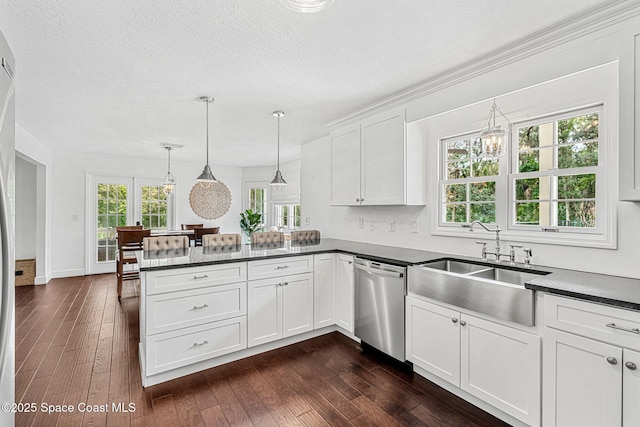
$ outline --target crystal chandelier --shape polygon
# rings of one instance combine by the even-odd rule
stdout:
[[[480,136],[481,138],[483,156],[489,158],[500,158],[506,153],[506,149],[508,142],[512,124],[506,116],[501,111],[497,106],[494,99],[487,121],[486,121]],[[508,131],[500,128],[500,125],[496,126],[496,112],[498,113],[506,120]]]

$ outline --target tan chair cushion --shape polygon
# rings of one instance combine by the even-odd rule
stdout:
[[[145,237],[144,240],[143,247],[144,251],[165,250],[182,248],[189,247],[189,240],[187,236],[181,235],[168,235],[164,236]]]
[[[228,233],[226,234],[206,234],[202,236],[202,246],[233,246],[241,244],[241,238],[240,234],[234,233]]]
[[[251,244],[276,243],[280,242],[284,242],[284,232],[275,232],[271,231],[269,232],[258,232],[251,234]]]
[[[320,232],[317,230],[300,230],[296,231],[291,231],[291,241],[311,241],[320,240]]]

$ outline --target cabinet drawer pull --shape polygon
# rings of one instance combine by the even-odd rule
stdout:
[[[607,327],[614,329],[620,330],[636,334],[640,334],[640,329],[636,328],[627,328],[619,326],[618,326],[614,323],[607,323],[606,326]]]
[[[458,319],[457,318],[453,318],[451,319],[453,323],[457,323],[458,321]]]
[[[631,362],[626,362],[625,365],[629,370],[636,370],[637,367],[635,363]]]
[[[193,280],[198,280],[205,279],[209,277],[209,276],[205,274],[201,276],[197,276],[195,275],[193,276]]]
[[[194,348],[198,348],[208,344],[210,343],[206,340],[201,343],[194,343],[192,347]]]
[[[205,304],[201,306],[193,306],[193,310],[195,311],[207,308],[210,307],[206,304]]]
[[[461,326],[465,326],[467,323],[466,321],[462,320],[461,319],[460,324]]]
[[[278,266],[274,269],[278,270],[290,268],[288,267],[290,266],[286,265],[284,266]]]
[[[612,365],[616,365],[617,363],[617,359],[614,357],[607,357],[607,359],[606,359],[608,363]]]

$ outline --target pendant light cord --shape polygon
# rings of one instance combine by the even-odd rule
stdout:
[[[206,106],[206,154],[206,164],[209,165],[209,100],[205,100]]]
[[[278,114],[277,121],[277,136],[278,134],[277,143],[277,169],[279,172],[279,154],[280,136],[280,117]]]
[[[169,175],[171,171],[170,170],[171,160],[170,155],[171,157],[171,148],[169,147],[167,148],[168,152],[168,169]]]

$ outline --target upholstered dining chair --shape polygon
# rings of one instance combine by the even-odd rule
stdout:
[[[137,265],[137,260],[135,252],[143,249],[143,238],[150,236],[151,230],[135,229],[123,229],[117,231],[117,240],[118,250],[116,256],[117,293],[118,301],[121,302],[122,286],[124,280],[134,280],[139,279],[139,269]],[[131,267],[125,271],[124,265]]]
[[[299,230],[291,232],[291,241],[316,241],[320,240],[320,231],[316,230]]]
[[[235,246],[241,244],[241,235],[236,233],[229,233],[225,234],[206,234],[202,236],[202,247],[221,246]]]
[[[184,235],[162,235],[160,236],[145,237],[143,240],[143,247],[144,251],[169,250],[174,249],[185,248],[189,248],[189,238]]]
[[[285,238],[283,232],[270,231],[268,232],[256,232],[251,234],[251,244],[253,245],[257,244],[272,243],[277,243],[284,242]]]
[[[217,234],[219,233],[220,227],[212,227],[208,228],[196,227],[194,230],[195,246],[202,246],[202,239],[204,235]]]

